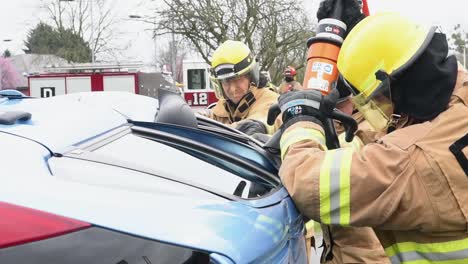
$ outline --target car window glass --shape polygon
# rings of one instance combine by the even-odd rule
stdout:
[[[208,158],[206,156],[195,153],[187,153],[177,149],[158,142],[131,134],[128,134],[120,138],[93,151],[94,152],[114,159],[132,163],[137,167],[155,168],[161,176],[170,177],[207,186],[217,191],[245,198],[257,197],[272,190],[275,186],[266,186],[247,180],[256,177],[249,171],[239,166],[235,166],[218,159],[216,163],[215,157]]]
[[[188,87],[186,87],[190,90],[194,90],[205,89],[206,85],[205,74],[206,76],[206,70],[204,69],[193,69],[191,70],[187,70],[188,80]]]
[[[65,180],[94,185],[110,187],[114,189],[130,190],[135,191],[149,193],[154,193],[178,196],[185,196],[215,199],[221,199],[220,197],[204,191],[166,179],[149,174],[137,171],[95,162],[64,157],[60,158],[53,158],[48,161],[53,175]]]

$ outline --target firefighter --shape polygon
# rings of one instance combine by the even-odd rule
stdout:
[[[217,96],[219,100],[216,106],[208,113],[208,117],[225,124],[229,124],[235,128],[247,134],[252,135],[256,133],[269,134],[273,133],[273,127],[267,125],[267,115],[270,106],[277,102],[278,95],[266,88],[258,88],[259,82],[259,72],[258,65],[251,51],[243,42],[228,40],[221,45],[214,53],[212,59],[212,81]]]
[[[322,235],[324,239],[324,250],[322,254],[321,262],[329,264],[340,263],[369,263],[390,264],[389,258],[387,257],[381,244],[372,228],[368,227],[353,227],[331,226],[325,226],[322,230]],[[336,125],[336,131],[338,134],[341,147],[348,147],[358,151],[365,145],[375,142],[384,133],[377,133],[368,123],[359,112],[355,111],[352,102],[352,98],[346,88],[341,86],[340,93],[341,97],[337,103],[336,108],[347,114],[352,116],[357,122],[359,126],[354,138],[352,142],[346,142],[345,139],[344,127],[338,123]]]
[[[307,91],[287,93],[279,98],[279,105],[285,108],[283,115],[284,126],[281,141],[283,162],[280,172],[281,179],[301,212],[307,217],[327,225],[342,226],[372,226],[392,263],[465,263],[468,259],[468,165],[466,156],[468,141],[468,73],[457,62],[453,55],[448,56],[448,45],[445,35],[415,23],[397,14],[387,13],[368,17],[358,23],[345,39],[338,60],[338,69],[354,94],[352,102],[376,131],[383,131],[387,134],[374,143],[366,145],[358,151],[347,148],[328,151],[324,143],[321,112],[309,106],[318,102],[308,102]],[[299,99],[305,103],[292,109],[288,108],[290,103]]]
[[[366,227],[347,227],[322,225],[322,230],[324,249],[322,252],[321,263],[325,263],[329,264],[336,263],[390,263],[389,259],[386,256],[383,248],[372,228]],[[361,114],[354,109],[351,99],[351,94],[347,87],[341,77],[337,86],[340,96],[336,108],[347,114],[352,115],[354,119],[358,122],[359,128],[354,139],[351,143],[347,143],[344,139],[344,129],[338,122],[336,130],[339,135],[340,143],[341,147],[350,147],[358,151],[364,145],[373,142],[382,133],[377,133],[371,129]],[[342,2],[344,10],[342,20],[347,26],[349,32],[356,24],[366,16],[362,12],[362,2],[346,0]],[[327,0],[321,2],[317,15],[318,21],[332,16],[335,4],[333,0]]]
[[[324,250],[322,252],[321,263],[331,264],[346,263],[372,263],[387,264],[391,262],[386,255],[381,244],[372,228],[365,227],[322,226],[320,232],[322,233]],[[358,123],[359,127],[352,142],[346,142],[345,139],[344,127],[338,122],[336,122],[336,131],[339,137],[341,147],[350,147],[357,151],[362,148],[365,144],[373,143],[381,134],[374,131],[365,120],[360,113],[355,111],[352,102],[352,98],[349,91],[340,81],[338,87],[340,97],[336,104],[336,108],[346,114],[351,115]],[[317,229],[319,225],[308,222],[307,225],[307,238],[315,236],[313,229]]]
[[[297,83],[296,78],[297,72],[295,68],[291,66],[289,66],[284,70],[283,75],[284,77],[282,82],[280,86],[279,87],[279,94],[283,94],[290,91],[300,90],[302,89],[302,85],[298,82]]]

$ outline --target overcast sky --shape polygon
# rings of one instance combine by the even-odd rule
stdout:
[[[414,18],[422,23],[430,25],[438,25],[448,32],[455,24],[461,24],[464,29],[468,31],[468,0],[445,0],[441,1],[427,0],[368,0],[371,13],[386,11],[395,11]],[[151,0],[111,0],[115,9],[115,14],[120,21],[118,25],[119,31],[123,33],[117,40],[122,45],[129,45],[124,54],[125,57],[146,62],[150,62],[154,56],[154,42],[151,37],[151,31],[145,24],[127,19],[129,14],[147,14],[151,4],[142,4]],[[32,28],[42,19],[46,17],[44,10],[40,9],[41,0],[13,0],[11,1],[2,1],[2,8],[3,12],[0,16],[0,49],[2,52],[7,48],[15,54],[22,53],[23,43],[26,38],[28,31]],[[304,3],[311,16],[315,15],[319,0],[304,0]],[[3,39],[11,39],[11,42],[4,42]]]

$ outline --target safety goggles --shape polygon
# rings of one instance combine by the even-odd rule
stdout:
[[[380,82],[374,90],[372,86],[359,93],[358,90],[345,80],[345,83],[354,95],[352,98],[352,102],[356,109],[363,114],[363,116],[376,131],[383,131],[389,128],[393,123],[395,119],[394,110],[391,93],[391,77],[386,73],[382,71],[378,71],[375,76]]]

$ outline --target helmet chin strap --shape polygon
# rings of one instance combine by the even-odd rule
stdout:
[[[226,95],[225,97],[226,99],[232,106],[237,107],[247,95],[251,94],[253,95],[251,91],[252,91],[252,87],[256,87],[259,88],[254,84],[256,83],[250,82],[250,85],[247,91],[241,98],[238,103],[235,103],[230,100]],[[224,93],[224,90],[223,91]]]
[[[388,125],[387,130],[387,134],[392,132],[397,129],[399,121],[400,121],[402,115],[398,114],[395,113],[391,115]]]
[[[252,87],[256,87],[256,88],[260,89],[258,86],[260,85],[258,83],[250,82],[250,84],[249,91],[250,91]],[[263,88],[265,87],[260,87]]]
[[[225,106],[225,107],[228,111],[230,113],[230,117],[231,122],[236,122],[240,121],[240,117],[235,115],[238,113],[242,114],[247,111],[250,107],[250,106],[256,102],[256,99],[254,95],[250,89],[239,101],[237,104],[233,103],[231,100],[227,100]]]

